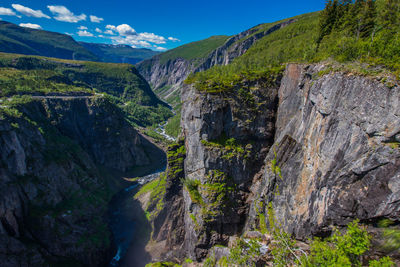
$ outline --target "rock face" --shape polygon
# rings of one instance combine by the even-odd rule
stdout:
[[[261,80],[255,83],[244,83],[230,93],[215,95],[200,93],[194,89],[188,90],[182,90],[183,105],[182,110],[182,127],[185,138],[186,152],[185,169],[186,189],[183,194],[185,206],[185,247],[190,257],[198,259],[203,258],[214,244],[227,244],[229,236],[242,232],[248,210],[246,200],[253,177],[260,169],[264,158],[273,140],[275,129],[274,125],[277,106],[277,90],[279,86],[280,76],[276,84],[268,84]],[[253,88],[248,93],[244,93],[243,88]]]
[[[277,220],[286,231],[303,240],[311,236],[324,236],[330,233],[333,226],[343,226],[357,218],[364,223],[376,223],[379,219],[387,218],[398,222],[400,209],[400,102],[400,87],[377,79],[348,73],[335,72],[327,73],[325,65],[300,65],[290,64],[275,84],[266,84],[260,81],[249,84],[243,83],[231,93],[212,94],[202,93],[192,89],[182,91],[182,127],[186,150],[183,202],[184,216],[184,249],[187,256],[198,260],[204,258],[212,247],[217,244],[227,245],[230,236],[239,235],[257,228],[259,224],[260,212],[268,219],[267,207],[271,204]]]
[[[183,140],[181,139],[175,144],[169,146],[167,151],[168,163],[166,173],[166,187],[164,199],[164,207],[163,209],[154,220],[153,226],[153,239],[158,242],[166,240],[164,254],[166,258],[173,259],[177,257],[180,258],[184,257],[184,250],[182,245],[185,237],[183,198],[183,190],[181,180],[184,179],[184,170],[185,148]]]
[[[257,26],[236,35],[230,38],[220,47],[210,53],[206,58],[191,60],[187,60],[180,58],[169,60],[165,63],[161,63],[159,55],[144,61],[136,65],[137,69],[152,86],[153,90],[163,99],[171,102],[170,98],[179,97],[180,91],[184,81],[190,73],[193,73],[206,70],[216,65],[226,65],[232,62],[237,57],[242,55],[259,39],[296,21],[294,18],[275,25],[261,32]],[[179,102],[171,104],[178,104]]]
[[[299,240],[314,235],[323,235],[330,232],[334,225],[342,226],[357,218],[366,223],[388,218],[398,221],[400,209],[400,189],[399,185],[400,171],[400,152],[398,148],[400,128],[400,89],[398,85],[390,88],[375,80],[350,74],[334,73],[318,77],[318,73],[323,66],[319,65],[314,66],[288,65],[279,93],[279,108],[277,114],[276,129],[274,145],[266,158],[264,171],[261,178],[255,180],[252,189],[252,204],[257,200],[272,203],[276,216],[288,232],[293,233]],[[271,170],[270,163],[275,157],[283,178],[278,177]],[[255,220],[253,214],[249,222]]]
[[[135,166],[149,164],[149,159],[145,154],[145,149],[155,149],[124,120],[120,110],[102,97],[56,98],[37,99],[19,107],[21,114],[16,116],[1,115],[0,126],[0,182],[1,186],[0,205],[0,259],[3,266],[53,266],[57,264],[93,266],[102,266],[108,263],[111,251],[110,233],[104,216],[112,191],[110,187],[111,181],[107,181],[97,167],[101,165],[121,171],[127,170]]]

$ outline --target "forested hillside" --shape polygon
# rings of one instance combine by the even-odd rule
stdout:
[[[31,56],[25,56],[13,54],[4,54],[0,53],[0,97],[3,97],[3,103],[6,103],[8,98],[15,95],[69,95],[73,94],[78,95],[106,94],[114,103],[120,105],[127,114],[129,119],[134,123],[141,126],[149,126],[163,122],[167,118],[173,115],[168,107],[156,97],[146,82],[132,65],[126,64],[119,64],[64,60]]]
[[[318,62],[330,59],[343,63],[350,62],[356,62],[373,67],[383,67],[399,75],[400,41],[399,37],[400,23],[400,5],[398,0],[359,0],[355,2],[347,1],[329,0],[321,13],[313,13],[300,16],[296,22],[263,38],[254,45],[242,56],[234,60],[232,64],[225,66],[216,66],[207,71],[194,74],[186,82],[191,83],[196,83],[199,88],[209,87],[214,88],[228,84],[246,78],[257,77],[256,73],[261,73],[272,67],[276,67],[283,63],[292,62]]]

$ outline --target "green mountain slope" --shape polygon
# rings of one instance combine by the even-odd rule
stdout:
[[[159,54],[161,52],[154,51],[149,49],[141,48],[133,48],[127,45],[113,45],[105,44],[91,43],[79,42],[81,45],[98,57],[101,61],[105,62],[120,63],[124,63],[135,64],[143,60],[150,58],[155,55]]]
[[[222,36],[213,36],[209,38],[202,40],[190,43],[165,52],[160,55],[160,62],[163,63],[167,62],[168,60],[172,60],[178,58],[182,58],[187,60],[191,60],[200,59],[205,57],[211,52],[215,49],[222,45],[230,36],[220,35]]]
[[[159,123],[173,115],[166,105],[156,97],[147,83],[132,65],[128,64],[121,64],[77,61],[65,60],[35,56],[25,56],[21,55],[0,53],[0,95],[5,103],[8,98],[17,95],[68,95],[85,95],[104,94],[110,98],[114,103],[119,105],[126,111],[128,118],[138,125],[147,126]]]
[[[95,61],[99,59],[96,56],[84,48],[71,37],[67,35],[58,33],[21,27],[11,23],[3,21],[0,21],[0,52],[24,54],[29,55],[38,55],[65,59],[84,60],[88,60]]]
[[[399,1],[381,0],[375,1],[359,1],[355,3],[347,2],[328,1],[325,11],[307,14],[296,17],[298,21],[259,40],[243,55],[237,58],[230,64],[226,66],[216,66],[203,72],[199,72],[190,76],[187,80],[188,83],[194,83],[198,89],[212,91],[221,91],[244,79],[258,79],[260,75],[271,73],[268,69],[290,62],[317,62],[330,59],[343,63],[351,63],[358,62],[361,66],[363,72],[367,71],[364,67],[383,68],[399,75],[400,71],[399,57],[400,59],[400,5]]]

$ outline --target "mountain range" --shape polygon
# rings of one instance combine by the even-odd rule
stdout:
[[[391,0],[362,1],[328,1],[324,10],[255,26],[233,36],[221,35],[190,43],[159,54],[140,49],[138,58],[151,57],[135,64],[93,62],[107,60],[136,62],[130,47],[75,42],[71,37],[43,31],[34,31],[3,22],[2,45],[4,53],[0,53],[0,224],[0,260],[4,266],[110,266],[179,266],[395,266],[400,264],[400,49],[400,2]],[[49,51],[38,50],[40,44],[49,46]],[[166,133],[173,132],[176,138],[164,138]],[[33,55],[9,54],[18,52],[37,53]],[[70,43],[70,49],[60,39]]]
[[[98,61],[102,62],[123,63],[135,64],[145,59],[147,59],[159,53],[148,49],[139,49],[124,45],[115,45],[77,42],[69,35],[41,30],[22,27],[15,24],[4,21],[0,21],[0,52],[12,53],[30,55],[37,55],[64,59]]]

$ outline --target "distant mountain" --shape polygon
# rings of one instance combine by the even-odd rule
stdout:
[[[154,51],[149,49],[141,48],[133,48],[127,45],[115,45],[95,43],[91,43],[79,42],[82,46],[98,57],[101,61],[105,62],[120,63],[124,63],[135,64],[146,59],[148,59],[161,52]]]
[[[27,55],[36,55],[66,59],[99,61],[99,58],[82,46],[71,37],[67,35],[58,33],[21,27],[12,23],[0,21],[0,52],[24,54]]]
[[[21,27],[15,24],[4,21],[0,21],[0,52],[51,57],[64,59],[81,60],[117,63],[124,63],[135,64],[146,59],[148,59],[160,53],[149,49],[141,48],[133,48],[127,45],[116,45],[93,43],[78,42],[68,35],[59,33]]]
[[[136,65],[137,69],[150,84],[157,95],[164,100],[173,106],[180,104],[180,86],[189,74],[206,60],[211,52],[224,44],[231,36],[220,35],[222,36],[212,36],[206,39],[186,44],[176,48],[167,51],[150,59],[145,60]]]

